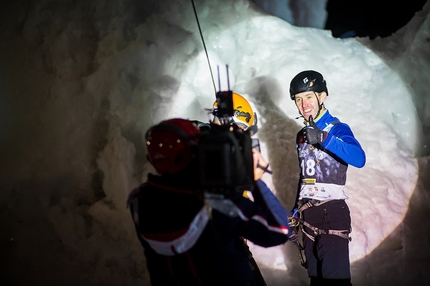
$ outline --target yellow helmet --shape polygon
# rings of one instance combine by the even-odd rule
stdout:
[[[233,114],[232,121],[246,129],[251,126],[256,125],[256,114],[254,113],[252,108],[248,101],[241,95],[233,92],[232,96],[233,102]],[[214,110],[214,114],[216,117],[218,105],[216,100],[213,105]]]

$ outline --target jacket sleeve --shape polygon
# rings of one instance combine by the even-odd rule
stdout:
[[[339,123],[334,126],[330,131],[326,139],[321,146],[331,153],[335,155],[346,163],[355,167],[360,168],[364,166],[366,161],[366,157],[365,153],[360,144],[355,138],[350,128],[347,124],[343,123]]]
[[[254,202],[244,198],[237,202],[237,206],[241,209],[241,218],[242,222],[238,230],[240,235],[258,245],[265,247],[275,246],[286,242],[289,236],[288,225],[288,214],[286,210],[275,196],[263,181],[259,180],[256,183],[256,187],[253,192]]]

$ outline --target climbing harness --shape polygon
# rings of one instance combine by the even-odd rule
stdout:
[[[311,207],[317,207],[322,205],[332,200],[319,201],[317,200],[300,200],[298,203],[298,208],[294,211],[289,219],[289,224],[290,228],[300,228],[301,232],[309,238],[310,240],[315,241],[317,236],[330,234],[331,235],[336,235],[349,241],[353,240],[349,235],[352,230],[341,230],[321,229],[311,225],[303,219],[302,212],[307,209]],[[304,268],[307,268],[306,260],[303,254],[304,248],[298,240],[292,243],[297,245],[300,254],[301,264]],[[305,226],[314,232],[311,234],[305,231]]]
[[[310,224],[302,219],[301,213],[308,208],[316,206],[319,206],[333,200],[320,201],[316,200],[309,200],[304,203],[302,199],[299,203],[299,207],[290,219],[292,224],[292,225],[299,226],[301,230],[307,237],[313,241],[315,241],[315,237],[319,235],[325,235],[327,234],[336,235],[348,240],[350,241],[353,239],[349,236],[350,230],[338,230],[324,229],[320,229]],[[305,226],[313,231],[313,235],[306,232],[303,226]],[[299,216],[295,216],[297,212],[301,215]]]

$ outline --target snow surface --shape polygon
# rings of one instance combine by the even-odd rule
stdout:
[[[0,79],[0,143],[2,147],[0,185],[0,237],[2,277],[12,285],[28,283],[50,285],[114,285],[149,284],[142,248],[137,239],[129,213],[125,206],[128,193],[142,181],[152,169],[145,158],[143,137],[147,128],[164,119],[177,116],[208,121],[208,116],[204,108],[212,108],[215,90],[190,1],[103,2],[67,1],[61,4],[41,0],[31,3],[9,1],[2,12]],[[260,130],[256,135],[262,142],[262,149],[275,174],[263,177],[288,209],[294,204],[298,170],[294,139],[302,124],[296,109],[288,94],[289,82],[295,74],[306,69],[316,69],[326,77],[330,94],[326,106],[334,116],[350,125],[367,154],[367,164],[363,169],[349,168],[346,189],[352,217],[353,239],[350,245],[352,280],[355,285],[404,285],[429,283],[430,227],[426,219],[430,211],[429,179],[430,103],[426,87],[430,80],[429,57],[429,4],[405,27],[388,39],[334,39],[329,31],[294,26],[276,17],[265,14],[250,1],[195,1],[199,19],[217,87],[217,66],[221,67],[221,88],[226,89],[225,64],[229,64],[230,88],[250,99],[258,114]],[[308,285],[306,271],[300,267],[297,251],[292,244],[267,249],[251,246],[269,285]]]

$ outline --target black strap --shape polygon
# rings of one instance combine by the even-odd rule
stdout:
[[[272,171],[268,169],[270,164],[266,164],[268,165],[265,167],[264,167],[257,163],[257,168],[259,168],[263,170],[265,172],[270,173],[268,174],[273,174],[273,173]]]

